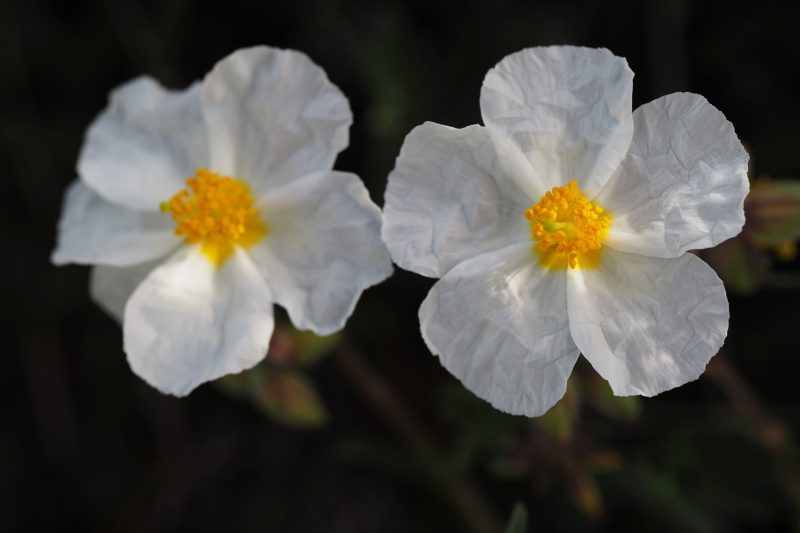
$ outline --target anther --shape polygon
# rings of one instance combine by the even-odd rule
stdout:
[[[554,188],[544,194],[538,203],[525,210],[524,215],[530,221],[533,240],[538,241],[536,248],[539,252],[547,252],[552,249],[552,254],[548,260],[564,267],[577,268],[582,263],[579,255],[594,250],[599,250],[606,231],[610,226],[610,216],[599,206],[588,201],[583,195],[575,180],[571,180],[566,186]]]

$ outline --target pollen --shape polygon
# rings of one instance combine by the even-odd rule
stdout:
[[[245,182],[227,176],[223,176],[206,169],[198,169],[194,175],[185,181],[187,188],[180,191],[167,202],[161,204],[161,211],[165,213],[169,212],[176,225],[175,234],[184,237],[189,244],[201,243],[201,250],[212,263],[219,266],[232,255],[236,245],[248,248],[267,235],[267,227],[260,219],[249,188]]]
[[[539,256],[542,265],[548,268],[590,268],[597,265],[603,241],[611,224],[611,215],[598,205],[591,202],[583,195],[575,180],[571,180],[566,186],[555,187],[524,213],[531,226],[532,240],[536,241],[532,251]]]

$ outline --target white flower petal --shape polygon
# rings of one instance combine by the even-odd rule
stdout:
[[[144,279],[157,267],[164,262],[164,258],[158,258],[153,260],[131,266],[123,267],[96,265],[91,269],[90,280],[90,295],[97,305],[114,318],[119,324],[123,323],[125,306],[130,296]]]
[[[531,162],[539,180],[547,184],[547,189],[566,184],[575,178],[584,193],[591,197],[606,183],[628,150],[633,131],[631,99],[633,74],[624,58],[616,57],[607,50],[562,46],[531,48],[509,55],[488,72],[483,83],[480,100],[482,114],[486,126],[510,136],[519,146]]]
[[[66,191],[63,212],[58,224],[58,242],[50,260],[57,265],[70,263],[127,266],[143,262],[164,255],[179,245],[181,239],[174,234],[174,224],[169,216],[158,212],[136,211],[107,201],[93,191],[80,180],[75,180]]]
[[[394,169],[389,177],[385,197],[383,238],[389,247],[393,260],[401,267],[431,277],[440,277],[464,259],[530,238],[530,227],[523,214],[546,190],[543,185],[535,182],[532,169],[517,147],[500,135],[480,126],[472,126],[459,130],[429,122],[415,128],[406,138]]]
[[[151,272],[130,297],[126,306],[123,330],[125,351],[133,371],[152,386],[165,393],[183,397],[202,383],[250,368],[265,357],[273,328],[272,297],[269,289],[246,253],[240,249],[217,269],[195,248],[187,246],[180,250],[164,264]]]
[[[275,49],[261,46],[237,51],[219,62],[204,80],[202,96],[204,113],[210,128],[212,166],[215,171],[246,179],[251,183],[257,196],[270,189],[276,188],[299,176],[331,168],[337,154],[348,145],[352,116],[348,101],[338,88],[329,81],[324,71],[301,52]]]
[[[711,247],[739,233],[744,222],[743,201],[749,190],[747,175],[748,156],[729,121],[702,96],[688,93],[675,93],[643,105],[634,112],[635,133],[629,153],[612,179],[594,200],[615,215],[607,244],[619,250],[659,257],[676,257],[691,249],[701,249]]]
[[[726,336],[729,316],[727,300],[722,282],[708,265],[692,254],[670,259],[655,258],[605,249],[599,269],[570,269],[567,286],[570,330],[577,346],[600,374],[609,381],[615,394],[652,396],[698,378],[713,355],[717,353]]]
[[[423,337],[433,353],[439,355],[442,364],[472,391],[502,411],[530,416],[540,416],[565,394],[567,380],[580,353],[570,337],[566,310],[567,302],[566,276],[560,271],[543,271],[537,265],[528,242],[478,256],[460,263],[434,285],[421,307],[419,313]]]
[[[357,175],[328,171],[314,174],[295,180],[259,201],[259,211],[268,227],[268,237],[247,250],[272,289],[276,302],[286,308],[293,323],[298,329],[309,329],[320,335],[326,335],[342,329],[363,290],[387,278],[392,272],[391,259],[380,237],[381,210],[370,200],[367,190]]]
[[[197,167],[207,167],[207,135],[200,107],[200,84],[195,84],[184,91],[167,91],[151,78],[140,77],[123,85],[111,93],[109,105],[95,120],[89,128],[78,162],[78,174],[93,189],[107,199],[132,209],[157,210],[160,203],[168,200],[183,187],[185,179],[193,175]]]

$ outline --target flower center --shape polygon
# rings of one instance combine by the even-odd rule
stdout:
[[[240,180],[218,174],[205,169],[198,169],[193,177],[186,179],[187,189],[181,190],[168,201],[161,204],[161,212],[171,212],[172,219],[176,222],[175,234],[186,238],[190,244],[201,243],[201,252],[216,266],[221,266],[224,261],[233,254],[236,245],[248,248],[267,235],[267,226],[260,220],[247,184]]]
[[[538,242],[533,249],[539,256],[542,265],[548,268],[574,268],[582,267],[591,268],[597,266],[603,240],[611,223],[611,215],[601,207],[588,201],[579,188],[576,180],[571,180],[566,186],[556,187],[545,193],[538,203],[525,211],[525,216],[530,222],[533,240]]]

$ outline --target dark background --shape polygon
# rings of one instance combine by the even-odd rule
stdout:
[[[797,32],[800,3],[704,1],[373,1],[88,1],[0,0],[0,347],[0,531],[81,531],[460,532],[470,528],[441,491],[440,477],[469,478],[504,523],[517,500],[530,511],[530,531],[794,531],[798,524],[796,458],[791,432],[800,428],[796,262],[779,266],[780,279],[747,296],[730,295],[732,316],[725,356],[752,397],[731,395],[708,377],[640,403],[635,421],[620,420],[587,406],[569,440],[541,446],[548,433],[531,421],[498,413],[466,391],[430,355],[421,341],[416,312],[432,281],[398,270],[391,279],[365,293],[347,327],[347,334],[442,448],[438,457],[421,460],[398,437],[390,421],[368,402],[334,358],[325,358],[308,372],[330,414],[326,427],[300,430],[265,417],[252,403],[205,384],[183,400],[161,395],[130,372],[121,348],[121,329],[87,298],[87,267],[54,267],[49,263],[64,188],[75,178],[75,164],[84,131],[116,85],[146,72],[172,88],[184,88],[237,48],[259,44],[304,50],[349,97],[354,113],[350,147],[340,155],[335,168],[360,174],[378,205],[405,134],[426,119],[460,128],[480,121],[478,98],[484,73],[507,54],[535,45],[566,44],[604,47],[627,59],[634,73],[634,107],[675,90],[701,93],[727,116],[752,154],[751,172],[779,177],[800,177],[800,37]],[[492,466],[526,443],[533,452],[511,477]],[[594,450],[608,450],[616,466],[595,472],[581,457],[593,457]],[[570,467],[591,471],[592,488],[582,489]],[[580,497],[583,489],[601,495],[600,513]],[[775,424],[762,426],[746,410],[754,405]]]

